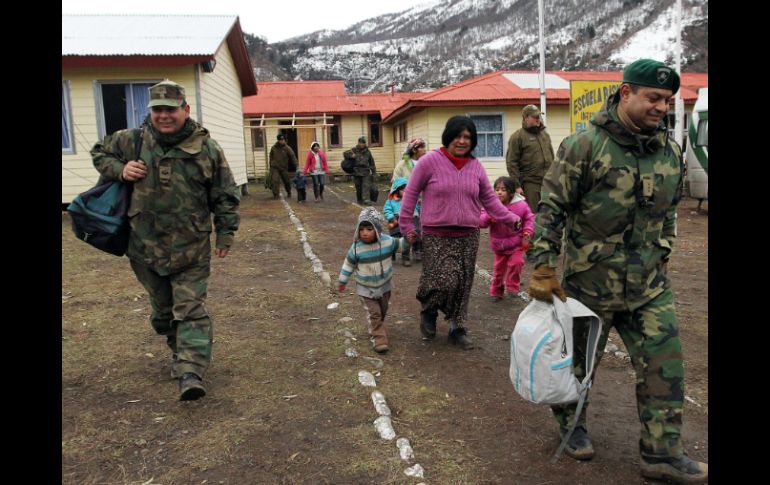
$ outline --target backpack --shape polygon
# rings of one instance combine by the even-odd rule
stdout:
[[[341,163],[341,167],[344,172],[349,174],[353,174],[355,171],[355,159],[345,158]]]
[[[534,299],[520,314],[511,337],[511,358],[509,374],[512,384],[521,397],[533,403],[554,405],[578,402],[576,413],[572,426],[565,435],[551,462],[558,460],[578,421],[591,381],[594,368],[595,356],[602,327],[601,319],[591,310],[575,299],[568,298],[566,303],[555,297],[553,304]],[[577,317],[588,317],[590,321],[586,352],[586,375],[582,382],[575,377],[573,370],[573,320]]]
[[[78,195],[70,204],[67,209],[72,221],[72,228],[77,238],[105,252],[118,256],[123,256],[127,250],[130,230],[127,214],[130,205],[133,183],[114,180],[106,180],[101,176],[95,187]],[[142,143],[141,129],[137,129],[134,147],[135,159],[139,159]]]

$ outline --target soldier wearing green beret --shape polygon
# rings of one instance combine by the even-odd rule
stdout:
[[[210,361],[213,333],[211,320],[204,306],[210,269],[212,220],[213,212],[216,235],[215,254],[221,258],[226,257],[232,245],[239,222],[238,210],[240,195],[222,149],[210,136],[208,131],[190,118],[190,107],[186,100],[184,87],[170,80],[165,80],[149,88],[150,99],[148,106],[151,110],[140,129],[118,130],[95,145],[91,151],[94,166],[105,177],[133,183],[133,192],[128,213],[131,229],[127,255],[137,278],[149,293],[152,308],[151,323],[156,333],[165,336],[172,353],[171,376],[179,379],[181,400],[195,400],[206,394],[202,379]],[[141,151],[135,154],[135,136],[142,136]]]
[[[537,212],[543,178],[554,159],[554,152],[550,136],[542,122],[540,110],[534,105],[526,105],[522,111],[522,128],[513,133],[509,139],[506,155],[506,166],[509,176],[514,179],[519,187],[516,192],[525,197],[533,213]]]
[[[679,74],[659,61],[641,59],[627,66],[619,89],[592,118],[589,129],[569,136],[560,144],[556,159],[544,179],[534,242],[531,253],[536,268],[531,278],[529,293],[535,298],[551,302],[554,294],[564,301],[568,295],[584,303],[602,318],[603,326],[595,362],[600,362],[610,328],[615,327],[628,350],[637,378],[636,394],[641,428],[640,446],[642,474],[647,477],[666,479],[681,483],[705,483],[708,479],[708,465],[691,459],[686,455],[681,437],[684,391],[684,369],[673,296],[666,270],[676,235],[676,208],[682,194],[683,170],[681,149],[668,135],[666,120],[670,100],[680,86]],[[583,411],[565,450],[568,455],[581,460],[591,459],[594,453]],[[575,375],[581,380],[585,375],[586,322],[576,319],[574,329]],[[551,407],[563,435],[574,420],[576,404]],[[560,283],[556,275],[557,257],[560,253],[566,226],[564,274]]]

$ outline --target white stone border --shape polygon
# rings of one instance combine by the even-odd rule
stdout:
[[[296,215],[282,193],[280,198],[289,215],[289,218],[300,234],[300,240],[302,244],[305,257],[311,261],[313,269],[327,288],[331,286],[330,274],[323,270],[323,265],[320,259],[313,251],[301,221]],[[372,400],[375,410],[378,414],[378,418],[373,422],[381,438],[389,441],[397,437],[391,421],[391,411],[382,392],[376,390],[371,393]],[[395,442],[402,460],[411,465],[404,470],[405,475],[418,478],[424,478],[424,469],[420,464],[415,462],[414,452],[407,438],[401,437]],[[376,387],[375,377],[369,372],[362,370],[358,374],[358,380],[364,387]],[[346,344],[350,344],[357,339],[345,328],[346,332],[337,332],[346,337]],[[358,358],[358,352],[352,347],[348,347],[345,351],[345,355],[350,358]],[[362,357],[380,369],[383,364],[382,360]],[[328,190],[341,200],[347,202],[334,191]],[[329,304],[328,309],[336,309],[335,303]],[[350,203],[355,206],[362,207],[358,204]],[[426,485],[422,482],[417,485]]]

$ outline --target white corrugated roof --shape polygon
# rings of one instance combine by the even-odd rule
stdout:
[[[173,55],[214,55],[237,19],[237,15],[66,15],[62,14],[62,55],[88,56]]]
[[[502,76],[523,89],[535,89],[539,88],[539,73],[507,73]],[[545,89],[570,89],[570,83],[557,75],[546,73],[544,75]]]

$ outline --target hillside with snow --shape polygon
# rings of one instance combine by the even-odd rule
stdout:
[[[339,31],[318,31],[264,47],[264,54],[254,65],[259,80],[261,72],[277,72],[266,63],[278,65],[287,78],[311,80],[318,79],[345,79],[348,90],[359,92],[383,91],[393,84],[399,90],[428,90],[495,70],[510,69],[538,69],[539,60],[537,0],[431,0],[402,12],[371,18]],[[545,5],[546,70],[619,70],[635,59],[646,57],[672,62],[676,40],[675,0],[546,0]],[[708,72],[708,0],[683,0],[683,71]]]

